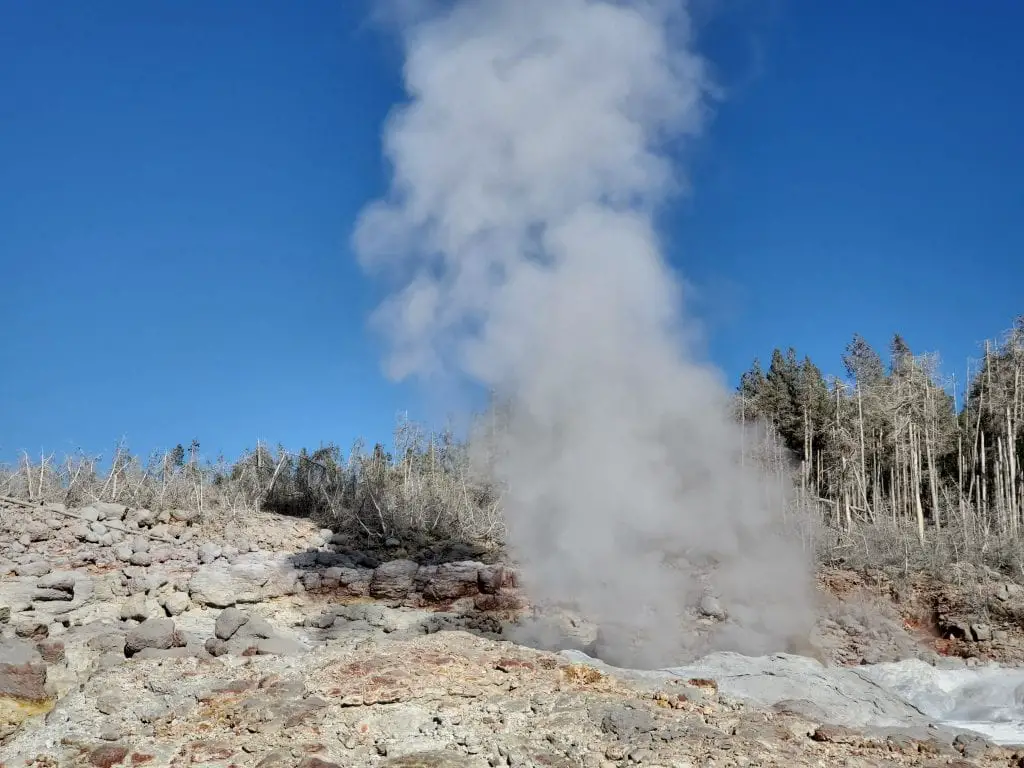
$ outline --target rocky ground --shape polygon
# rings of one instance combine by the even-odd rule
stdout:
[[[945,663],[1020,659],[1024,590],[996,573],[964,568],[947,584],[833,570],[821,575],[821,619],[811,644],[822,661],[848,669],[841,676],[816,662],[794,656],[752,660],[723,656],[722,665],[669,674],[636,675],[607,668],[576,652],[551,653],[512,644],[506,630],[524,611],[514,571],[487,548],[392,541],[373,553],[306,520],[262,514],[231,525],[203,521],[191,510],[152,513],[100,502],[78,510],[0,499],[0,766],[304,766],[489,766],[1020,765],[1024,752],[989,744],[979,737],[932,728],[923,717],[882,696],[856,674],[856,664],[914,657]],[[731,679],[766,679],[780,693],[743,704]],[[893,716],[857,719],[843,699],[869,701],[871,711]],[[810,680],[810,690],[835,690],[836,696],[788,696]],[[585,648],[586,624],[566,618],[578,633]]]

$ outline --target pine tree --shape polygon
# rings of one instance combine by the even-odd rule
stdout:
[[[883,383],[886,375],[884,365],[881,358],[871,345],[859,334],[854,334],[853,338],[847,346],[842,359],[847,375],[856,383],[864,387],[872,387]]]
[[[767,381],[759,359],[755,357],[751,368],[742,374],[737,389],[745,415],[751,413],[758,415],[763,415],[761,411],[761,399]]]

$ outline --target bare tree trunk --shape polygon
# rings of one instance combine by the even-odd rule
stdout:
[[[911,479],[914,508],[920,545],[924,546],[925,541],[925,525],[920,493],[921,477],[920,454],[916,426],[911,422],[909,426],[911,438],[910,448],[911,468]]]
[[[860,446],[860,482],[862,493],[862,500],[865,507],[870,509],[870,503],[868,498],[867,489],[866,454],[863,409],[862,390],[859,380],[856,386],[858,409],[859,442]]]

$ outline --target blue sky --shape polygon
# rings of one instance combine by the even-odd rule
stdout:
[[[234,455],[260,438],[298,448],[326,441],[387,440],[397,411],[438,422],[446,409],[416,387],[389,383],[380,373],[381,351],[365,323],[382,290],[354,265],[347,241],[358,209],[386,187],[379,145],[381,122],[401,93],[399,50],[368,24],[363,0],[89,2],[11,0],[0,8],[0,317],[0,461],[29,450],[106,452],[121,435],[141,453],[199,439],[205,456]],[[1024,266],[1024,113],[1019,84],[1024,52],[1017,42],[1024,6],[1014,0],[992,0],[982,13],[960,0],[913,2],[786,0],[700,0],[699,43],[729,94],[691,158],[691,194],[664,213],[673,262],[695,286],[693,309],[707,325],[707,352],[733,383],[756,354],[767,360],[773,347],[793,345],[833,373],[850,335],[859,331],[881,350],[898,330],[916,351],[939,350],[959,376],[981,340],[1004,329],[1020,312]]]

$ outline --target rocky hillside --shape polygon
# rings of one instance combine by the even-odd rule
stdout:
[[[0,766],[305,766],[463,766],[1018,765],[1021,755],[970,735],[942,731],[854,674],[837,677],[815,661],[780,655],[734,676],[728,665],[756,663],[724,657],[725,667],[689,674],[632,674],[603,667],[579,653],[550,653],[509,643],[507,630],[526,611],[514,569],[484,547],[388,543],[373,553],[306,520],[264,514],[233,525],[203,521],[189,509],[154,513],[101,502],[78,510],[7,499],[0,501]],[[822,620],[812,646],[830,664],[941,655],[1014,657],[1019,588],[985,573],[956,593],[920,585],[899,588],[877,576],[832,572],[822,577]],[[724,682],[729,676],[786,682],[775,696],[756,700]],[[575,616],[557,619],[587,647],[589,627]],[[833,685],[858,706],[814,693]],[[891,722],[869,715],[864,712],[889,712]],[[806,698],[784,692],[807,689]]]

